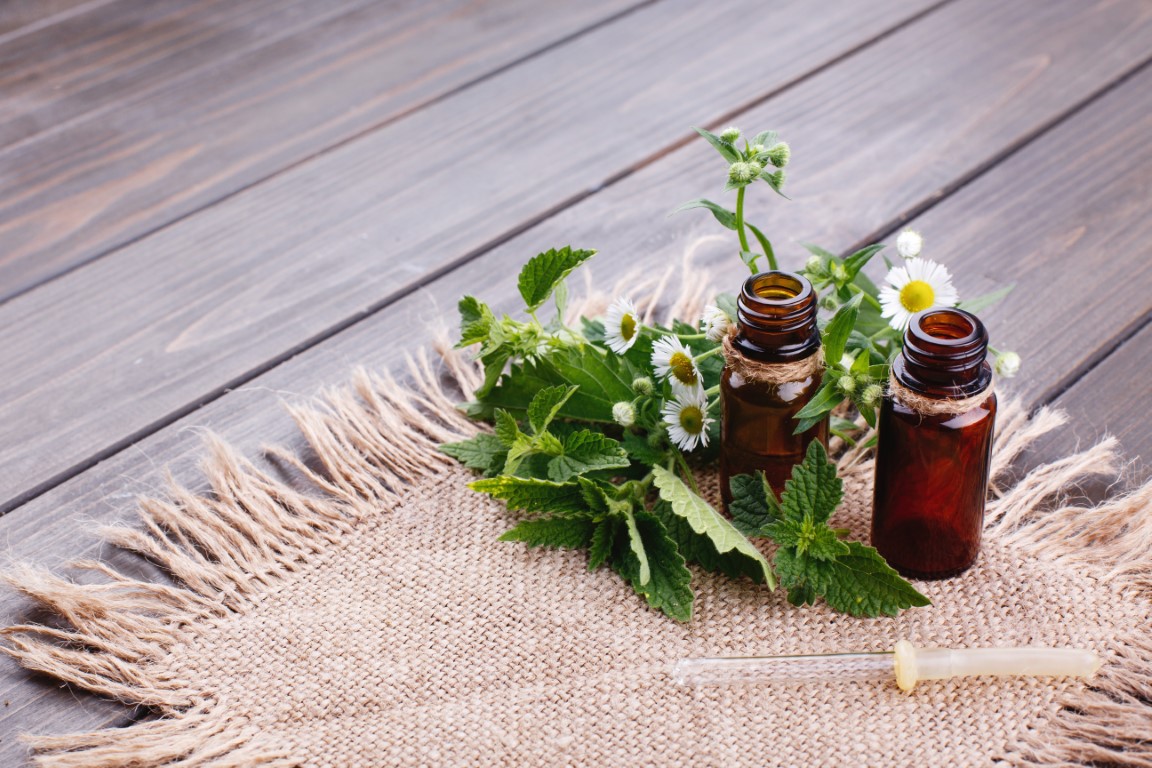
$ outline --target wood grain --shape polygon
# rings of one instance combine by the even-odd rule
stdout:
[[[719,119],[744,100],[759,98],[877,35],[928,3],[883,0],[858,19],[854,2],[837,0],[818,18],[799,0],[779,4],[771,20],[791,32],[767,48],[759,44],[771,25],[747,25],[734,33],[729,19],[751,16],[760,5],[754,0],[730,0],[723,11],[688,0],[669,0],[647,7],[349,143],[0,307],[0,356],[10,374],[0,381],[0,509],[121,447],[429,279],[593,190],[686,136],[686,125]]]
[[[361,6],[370,0],[345,0],[314,4],[301,0],[245,0],[239,3],[227,0],[119,0],[79,11],[0,45],[0,149],[47,131],[59,132],[78,117],[122,109],[129,103],[145,101],[159,88],[166,89],[204,69],[226,70],[231,60]]]
[[[217,431],[251,457],[266,443],[296,444],[294,427],[276,402],[282,398],[298,402],[325,386],[340,383],[354,365],[398,369],[405,354],[428,343],[437,323],[449,324],[456,298],[466,289],[510,311],[516,306],[514,274],[529,253],[561,240],[602,247],[594,269],[603,280],[617,277],[636,264],[655,270],[692,248],[704,265],[713,267],[719,283],[734,285],[742,272],[728,245],[708,238],[718,230],[710,220],[691,217],[661,218],[672,204],[699,192],[702,166],[715,170],[716,158],[698,141],[618,182],[263,375],[0,519],[0,536],[14,557],[33,558],[52,568],[71,558],[99,554],[131,570],[142,567],[137,561],[100,548],[81,520],[97,522],[130,518],[135,495],[162,493],[165,465],[183,482],[198,485],[197,463],[203,430]],[[1082,199],[1052,181],[1066,173],[1078,179],[1099,167],[1113,174],[1125,162],[1138,169],[1152,98],[1152,74],[1144,73],[1015,155],[915,222],[919,227],[938,217],[927,232],[930,254],[947,260],[959,277],[962,292],[972,293],[993,261],[1011,265],[1047,254],[1071,220],[1091,223],[1084,251],[1094,254],[1102,242],[1119,249],[1114,258],[1132,272],[1148,234],[1144,203],[1136,199],[1142,188],[1136,171],[1120,172],[1115,183],[1095,187]],[[844,153],[826,152],[824,165],[810,164],[806,173],[828,178],[827,186],[811,186],[792,203],[768,200],[799,220],[798,228],[820,242],[867,240],[873,216],[885,222],[898,218],[906,201],[879,186],[863,189],[836,175],[835,164]],[[743,126],[767,125],[774,116],[789,117],[783,101],[794,97],[793,107],[819,101],[841,113],[869,100],[870,93],[834,88],[834,70],[810,80],[804,87],[816,89],[809,100],[797,92],[737,116]],[[59,721],[61,703],[42,698],[49,692],[42,681],[29,682],[20,670],[0,664],[0,695],[28,704],[29,717],[20,723],[42,731],[67,729]],[[1032,351],[1060,343],[1066,330],[1062,324],[1020,321],[1026,335],[1012,338],[1030,361]],[[828,213],[849,210],[865,194],[893,194],[893,209],[858,217],[853,231]],[[1021,288],[1019,310],[1060,301],[1065,287],[1036,277]],[[1021,230],[1009,260],[999,249],[962,247],[973,235],[1012,229]],[[886,132],[906,130],[880,110],[870,135],[887,145]],[[1114,320],[1096,322],[1093,335],[1079,336],[1078,343],[1092,347],[1115,331]],[[0,598],[0,624],[20,617],[21,601],[6,594]],[[1057,378],[1061,369],[1029,362],[1026,375],[1042,383]],[[1070,154],[1063,150],[1072,137],[1098,145],[1100,151]],[[921,156],[920,164],[946,163],[956,157],[942,141],[937,155]],[[1093,269],[1081,270],[1080,288],[1090,291]],[[896,157],[876,160],[902,176]],[[921,27],[908,31],[932,42],[940,44]],[[820,111],[811,111],[811,129],[825,119]],[[794,247],[787,257],[794,266],[802,257]],[[1097,217],[1111,207],[1129,214]],[[921,79],[919,88],[938,90],[937,84]],[[945,17],[946,27],[956,30],[961,22]],[[1005,327],[989,313],[996,334]],[[1028,90],[1005,86],[1022,99]],[[883,43],[901,53],[895,37]],[[974,62],[986,52],[969,50]],[[922,130],[934,130],[935,121],[923,124]],[[1023,215],[1016,206],[1029,201]],[[1051,215],[1032,215],[1051,207]]]
[[[642,0],[570,0],[547,4],[521,0],[480,3],[458,0],[431,3],[355,0],[319,3],[302,0],[164,0],[159,3],[123,0],[118,5],[20,39],[0,50],[0,65],[10,62],[11,115],[0,110],[0,145],[51,125],[53,129],[0,152],[0,295],[1,300],[261,180],[432,99],[633,6]],[[57,53],[49,57],[32,55],[44,46]]]
[[[0,42],[34,30],[42,28],[79,12],[105,4],[113,0],[5,0],[0,6]]]

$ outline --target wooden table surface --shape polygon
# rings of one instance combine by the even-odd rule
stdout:
[[[1030,453],[1033,464],[1113,432],[1132,456],[1152,456],[1152,431],[1142,426],[1152,399],[1152,4],[1147,0],[772,0],[508,0],[488,2],[373,0],[14,0],[0,5],[0,543],[4,557],[56,566],[96,553],[131,573],[161,577],[153,568],[98,543],[98,524],[132,517],[137,494],[163,493],[166,469],[195,486],[204,431],[214,430],[255,458],[264,443],[298,443],[281,401],[298,401],[345,380],[354,365],[394,369],[440,327],[455,326],[455,299],[465,290],[512,309],[515,273],[528,257],[555,244],[599,248],[593,272],[606,281],[635,265],[659,268],[694,248],[722,283],[735,288],[743,269],[711,218],[700,212],[666,216],[679,202],[720,192],[724,168],[690,125],[778,130],[793,147],[787,202],[765,191],[749,199],[787,267],[803,264],[805,240],[842,252],[892,236],[908,223],[926,234],[926,255],[949,265],[963,298],[1014,282],[1014,294],[984,315],[996,345],[1020,352],[1025,368],[1009,386],[1031,405],[1056,404],[1073,414],[1072,427]],[[20,732],[56,733],[124,723],[143,715],[27,672],[0,658],[0,766],[21,764]],[[0,624],[29,619],[27,603],[0,592]]]

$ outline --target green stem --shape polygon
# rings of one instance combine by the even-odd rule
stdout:
[[[705,396],[710,397],[716,395],[720,393],[720,385],[718,384],[714,386],[705,390]]]
[[[876,309],[882,311],[883,307],[875,297],[868,293],[862,288],[854,283],[849,283],[848,286],[849,290],[864,296],[868,303],[872,305]]]
[[[679,450],[675,450],[674,453],[675,458],[680,467],[685,479],[695,494],[700,495],[700,492],[693,474],[683,455]]]
[[[745,229],[744,218],[744,207],[745,187],[740,187],[737,193],[736,208],[736,226],[742,251],[749,251],[750,249]],[[749,268],[752,273],[755,273],[755,268],[750,265]]]
[[[718,346],[714,348],[694,357],[693,360],[698,363],[701,361],[713,356],[723,353],[723,346]]]

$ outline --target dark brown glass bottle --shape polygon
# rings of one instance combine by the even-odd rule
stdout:
[[[980,547],[997,402],[994,393],[962,413],[922,415],[895,396],[886,397],[880,410],[871,540],[879,552],[903,575],[922,578],[947,578],[968,569],[976,560]],[[912,394],[937,401],[959,401],[977,396],[990,385],[992,372],[986,359],[988,336],[983,324],[973,314],[954,309],[927,310],[912,317],[905,335],[903,352],[893,361],[893,378]]]
[[[725,368],[720,381],[722,401],[721,484],[725,508],[730,501],[729,477],[763,470],[770,485],[779,495],[795,464],[802,460],[810,442],[817,439],[827,445],[828,423],[827,418],[800,435],[793,434],[796,424],[794,417],[816,394],[821,384],[820,372],[816,370],[801,380],[776,383],[752,380],[730,362]],[[779,271],[769,271],[752,276],[745,281],[737,303],[737,330],[731,349],[753,363],[796,363],[809,359],[819,351],[821,341],[816,322],[817,296],[810,282],[800,275]]]

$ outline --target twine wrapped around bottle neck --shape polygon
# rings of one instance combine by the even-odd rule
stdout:
[[[812,376],[820,376],[824,368],[823,347],[817,347],[815,353],[800,360],[784,363],[770,363],[753,360],[741,353],[733,344],[737,333],[733,331],[726,335],[723,341],[723,346],[727,367],[746,381],[771,384],[782,384],[790,382],[803,381]]]
[[[888,394],[898,400],[912,411],[923,417],[934,416],[955,416],[969,411],[982,405],[994,392],[994,379],[990,379],[987,387],[972,396],[956,399],[927,397],[914,392],[899,382],[895,375],[891,375],[889,380]]]

